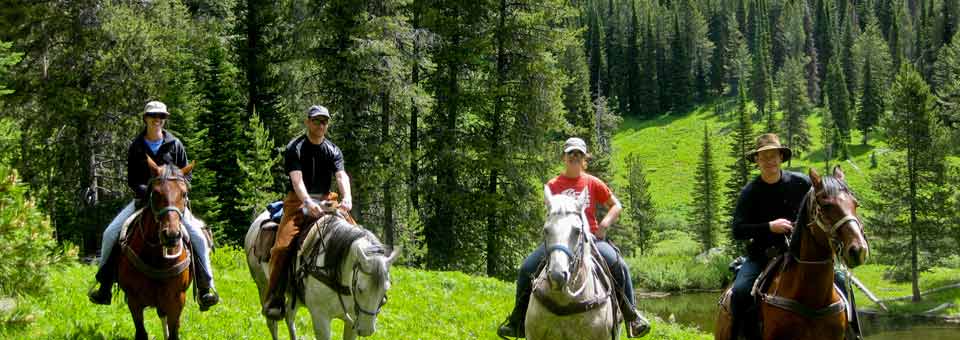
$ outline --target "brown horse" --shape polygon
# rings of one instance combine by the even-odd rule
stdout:
[[[120,245],[125,256],[120,258],[118,283],[123,291],[136,328],[135,338],[139,340],[148,338],[143,321],[143,312],[146,307],[155,307],[164,327],[164,339],[178,339],[181,313],[186,299],[186,291],[191,281],[189,247],[182,241],[181,222],[184,216],[188,186],[185,176],[191,172],[193,164],[188,165],[181,170],[172,165],[159,166],[148,157],[147,161],[153,176],[148,183],[148,190],[144,210],[130,225],[131,231]]]
[[[852,268],[865,263],[869,250],[862,225],[857,215],[858,202],[844,180],[844,175],[840,167],[835,167],[833,176],[821,177],[812,167],[809,172],[813,186],[805,199],[791,243],[784,262],[770,273],[769,284],[759,291],[760,305],[761,334],[763,339],[843,339],[847,338],[849,305],[834,288],[835,262],[839,258],[846,267]],[[729,289],[722,299],[715,330],[715,339],[730,339]]]

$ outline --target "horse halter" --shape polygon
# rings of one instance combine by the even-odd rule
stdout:
[[[153,215],[154,220],[159,223],[159,219],[162,214],[172,211],[177,213],[181,219],[184,217],[184,211],[173,205],[168,205],[159,209],[155,208],[153,202],[153,190],[148,189],[148,193],[146,201],[150,208]],[[162,171],[160,175],[149,179],[147,183],[148,188],[152,187],[155,182],[164,182],[168,180],[179,181],[184,182],[189,187],[189,183],[184,176],[180,175],[167,174],[167,167],[162,167]]]
[[[374,317],[378,315],[388,300],[388,297],[385,291],[383,296],[375,310],[371,311],[360,306],[357,295],[358,274],[362,272],[369,275],[374,274],[364,271],[360,266],[359,262],[355,262],[353,266],[353,275],[350,290],[353,299],[354,315],[358,316],[355,318],[351,317],[343,301],[342,294],[338,293],[338,298],[346,319],[350,321],[353,325],[353,329],[356,329],[358,325],[356,322],[361,314],[369,315],[369,316]],[[389,274],[385,273],[386,277],[385,280],[389,283]]]
[[[809,212],[813,223],[808,222],[807,227],[814,223],[827,235],[829,244],[828,247],[835,252],[839,249],[843,249],[843,241],[839,239],[838,229],[850,221],[856,223],[858,227],[863,225],[857,216],[845,213],[843,217],[831,224],[825,223],[822,219],[823,215],[822,210],[823,208],[816,196],[815,188],[811,187],[805,197],[806,201],[813,201],[809,208]],[[805,264],[832,264],[834,261],[834,255],[825,260],[817,261],[804,261],[795,256],[795,260],[800,263]],[[843,190],[852,196],[852,193],[845,189]],[[839,247],[834,247],[835,241]],[[853,199],[856,200],[855,196]]]
[[[572,272],[570,281],[573,281],[574,276],[578,271],[572,269],[578,268],[582,259],[586,241],[586,233],[583,228],[587,225],[584,211],[581,209],[579,213],[569,212],[562,215],[567,215],[578,214],[580,223],[576,226],[572,228],[578,232],[577,244],[572,252],[566,244],[555,244],[547,247],[546,236],[544,236],[545,255],[544,260],[549,263],[548,259],[551,254],[556,251],[560,251],[566,254],[570,258],[569,263]]]

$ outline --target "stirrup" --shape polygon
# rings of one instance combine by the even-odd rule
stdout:
[[[110,305],[112,300],[112,284],[104,291],[104,285],[98,283],[100,286],[95,286],[90,288],[87,293],[88,298],[90,302],[95,304],[102,305]]]
[[[209,308],[219,303],[219,296],[213,288],[207,290],[207,292],[200,294],[198,299],[199,309],[202,312],[209,310]]]
[[[645,336],[649,334],[652,328],[648,320],[643,317],[638,315],[638,317],[631,321],[627,321],[626,324],[628,338],[640,338]],[[634,329],[633,325],[632,324],[636,323],[641,323],[636,326],[640,329]]]
[[[497,336],[504,340],[510,340],[509,338],[521,339],[525,337],[525,334],[522,333],[523,330],[518,326],[510,327],[510,322],[509,318],[499,324],[497,331]],[[509,331],[512,331],[512,334],[505,334]]]

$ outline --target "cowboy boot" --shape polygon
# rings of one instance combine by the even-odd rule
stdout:
[[[617,290],[619,297],[619,306],[624,318],[626,325],[627,334],[629,338],[639,338],[645,336],[650,332],[651,328],[649,321],[644,317],[640,313],[636,308],[627,301],[625,294],[619,290]]]
[[[92,303],[102,305],[110,305],[112,298],[112,290],[116,275],[117,263],[116,256],[112,255],[103,266],[98,268],[98,270],[95,276],[96,280],[99,284],[99,287],[91,289],[88,293],[88,298]]]
[[[262,312],[268,319],[275,320],[279,320],[283,318],[284,314],[284,291],[287,284],[286,280],[288,276],[287,271],[287,254],[283,252],[278,252],[271,257],[271,269],[266,297],[262,310]]]
[[[506,320],[502,322],[497,331],[497,335],[503,338],[507,337],[516,338],[524,338],[525,336],[524,324],[525,320],[525,315],[528,305],[531,292],[529,289],[521,289],[517,297],[514,308]]]
[[[209,310],[211,306],[216,305],[219,301],[219,297],[212,284],[213,278],[205,267],[202,260],[197,256],[195,256],[195,262],[197,270],[196,277],[197,281],[199,310],[202,312]]]

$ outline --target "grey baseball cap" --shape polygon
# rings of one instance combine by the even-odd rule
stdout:
[[[587,147],[585,142],[582,138],[572,137],[568,138],[564,144],[563,152],[566,153],[576,150],[578,150],[587,155]]]
[[[161,113],[166,115],[170,115],[165,104],[159,101],[151,101],[146,104],[144,111],[144,114],[157,113]]]
[[[330,114],[328,110],[328,109],[323,106],[319,105],[314,105],[309,108],[308,108],[306,112],[308,118],[312,118],[316,117],[321,116],[327,117],[328,119],[330,118]]]

